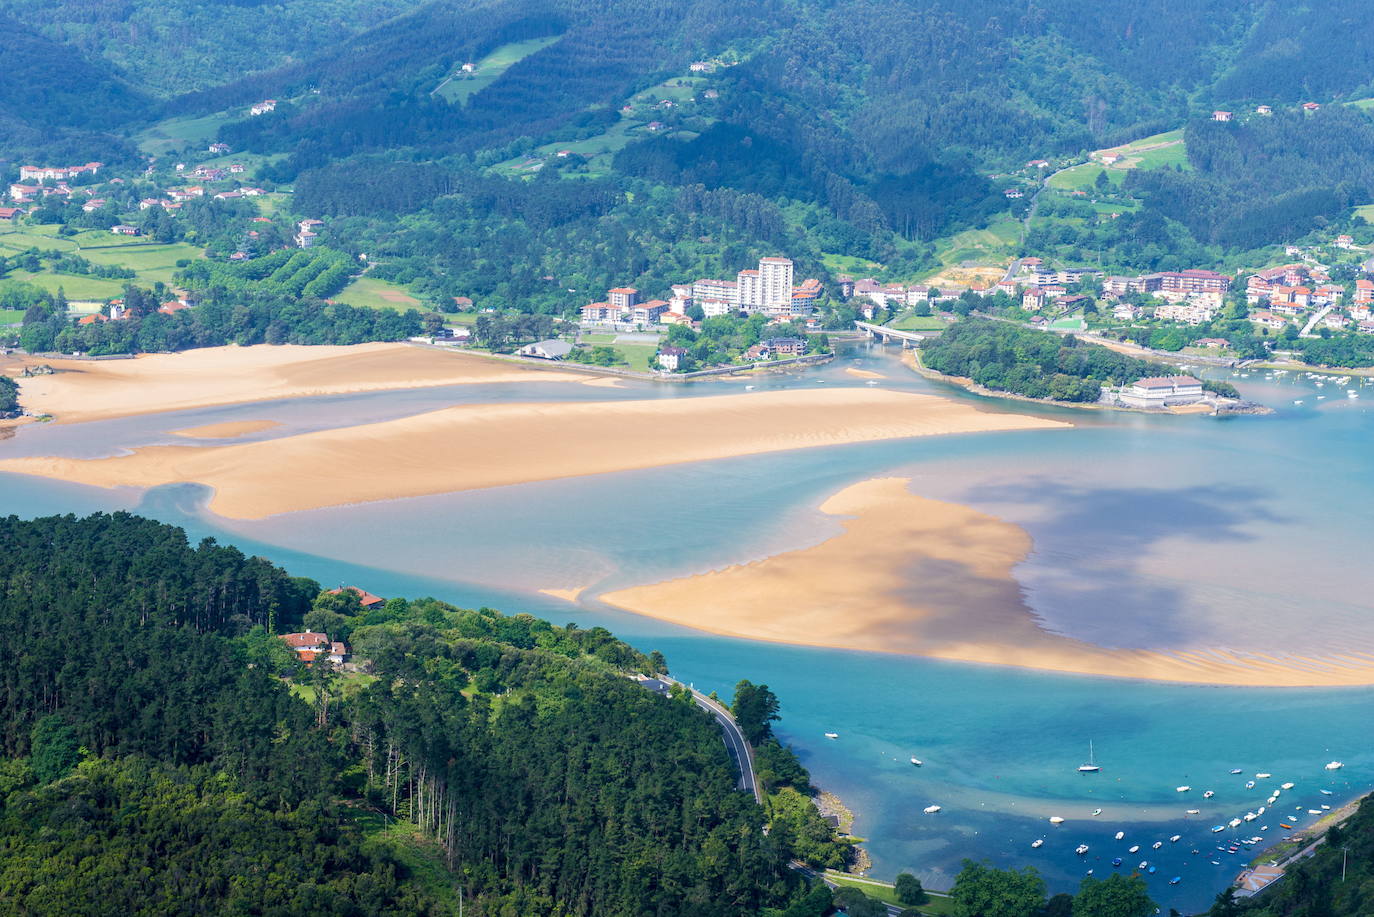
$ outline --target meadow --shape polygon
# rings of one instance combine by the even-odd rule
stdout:
[[[475,72],[465,74],[460,71],[447,77],[433,92],[451,103],[464,104],[473,95],[495,82],[512,66],[521,60],[557,42],[563,36],[549,36],[503,45],[475,64]]]

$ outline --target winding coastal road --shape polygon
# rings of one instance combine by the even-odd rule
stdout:
[[[667,676],[646,677],[640,675],[636,680],[643,686],[663,696],[668,696],[672,686],[677,685],[690,691],[696,704],[715,718],[721,729],[726,747],[739,772],[738,789],[752,794],[757,802],[762,804],[762,796],[756,778],[752,750],[730,712],[725,707],[702,693]]]

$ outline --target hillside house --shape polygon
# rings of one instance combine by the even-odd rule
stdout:
[[[274,111],[277,104],[276,100],[268,99],[255,104],[249,110],[250,116],[257,116]]]
[[[763,342],[770,352],[776,358],[784,358],[804,355],[806,348],[806,342],[797,338],[787,337],[785,338],[772,338]]]
[[[125,236],[137,236],[141,234],[141,230],[137,227],[125,224],[118,224],[110,227],[110,233]]]
[[[17,221],[19,217],[23,212],[20,208],[8,207],[0,207],[0,222],[12,223]]]
[[[1263,116],[1271,116],[1273,113],[1272,107],[1268,105],[1259,105],[1255,110],[1256,114]]]
[[[1279,316],[1269,311],[1261,310],[1250,314],[1249,321],[1261,327],[1273,330],[1280,330],[1288,324],[1286,320]]]
[[[1229,341],[1223,338],[1201,338],[1194,342],[1195,346],[1211,349],[1223,349],[1229,346]]]
[[[1232,112],[1228,111],[1217,110],[1212,113],[1212,120],[1218,122],[1228,122],[1232,120]]]
[[[9,196],[12,201],[20,203],[35,201],[40,194],[42,189],[38,186],[14,183],[9,186]]]
[[[386,600],[356,586],[345,586],[339,588],[328,590],[328,594],[338,595],[346,591],[356,594],[361,607],[366,610],[372,610],[380,608],[385,604]]]
[[[220,142],[214,142],[209,145],[208,150],[209,153],[220,155],[229,153],[232,149],[227,144]]]

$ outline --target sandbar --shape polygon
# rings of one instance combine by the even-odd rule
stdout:
[[[965,506],[919,497],[908,490],[906,478],[880,478],[846,487],[820,504],[820,512],[843,518],[844,532],[818,545],[719,570],[612,592],[598,598],[615,607],[717,634],[777,642],[910,655],[1074,673],[1188,683],[1260,686],[1333,686],[1374,684],[1374,654],[1362,653],[1317,657],[1242,652],[1203,646],[1172,648],[1168,651],[1104,648],[1043,629],[1011,572],[1031,551],[1031,539],[1023,528]]]
[[[346,346],[260,345],[250,347],[224,346],[114,360],[75,360],[27,358],[10,368],[16,371],[26,364],[50,364],[58,373],[19,378],[21,406],[31,414],[51,414],[58,423],[75,423],[136,415],[276,399],[474,383],[541,382],[588,382],[585,375],[523,367],[470,354],[444,351],[401,343],[372,343]]]
[[[583,587],[559,588],[546,588],[537,590],[542,594],[566,601],[570,603],[576,603],[581,595],[588,587],[582,586]]]
[[[147,487],[194,481],[213,488],[210,510],[228,518],[255,519],[279,513],[790,450],[932,435],[1069,428],[1068,424],[1025,415],[992,412],[941,397],[868,388],[830,388],[623,401],[462,405],[383,422],[236,444],[149,446],[127,455],[87,460],[56,457],[27,457],[0,461],[0,470],[106,487]]]
[[[195,439],[225,439],[241,437],[281,426],[280,422],[271,420],[246,420],[225,422],[172,431],[172,435]]]
[[[887,377],[880,373],[874,371],[851,367],[849,367],[844,370],[849,375],[865,379],[885,379]]]

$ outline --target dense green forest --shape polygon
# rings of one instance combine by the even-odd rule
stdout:
[[[1147,376],[1174,374],[1172,367],[1125,356],[1100,345],[1083,342],[1073,336],[1031,329],[1009,322],[969,317],[921,344],[921,361],[926,367],[951,376],[967,378],[986,388],[1030,397],[1091,404],[1099,399],[1103,385],[1122,385]],[[1234,396],[1234,389],[1225,383],[1224,394]]]
[[[394,598],[373,610],[209,539],[193,547],[180,529],[122,514],[0,521],[0,623],[7,635],[0,659],[0,894],[25,913],[357,913],[451,913],[456,886],[474,915],[779,915],[817,917],[829,909],[786,864],[791,857],[827,858],[814,807],[776,816],[773,836],[762,832],[764,813],[736,784],[717,726],[682,692],[659,698],[623,675],[664,667],[598,628],[557,627],[530,617]],[[366,673],[304,666],[271,634],[303,628],[326,629],[366,662]],[[763,729],[770,791],[811,792],[805,770]],[[395,843],[394,821],[411,825],[445,879],[426,879]]]

